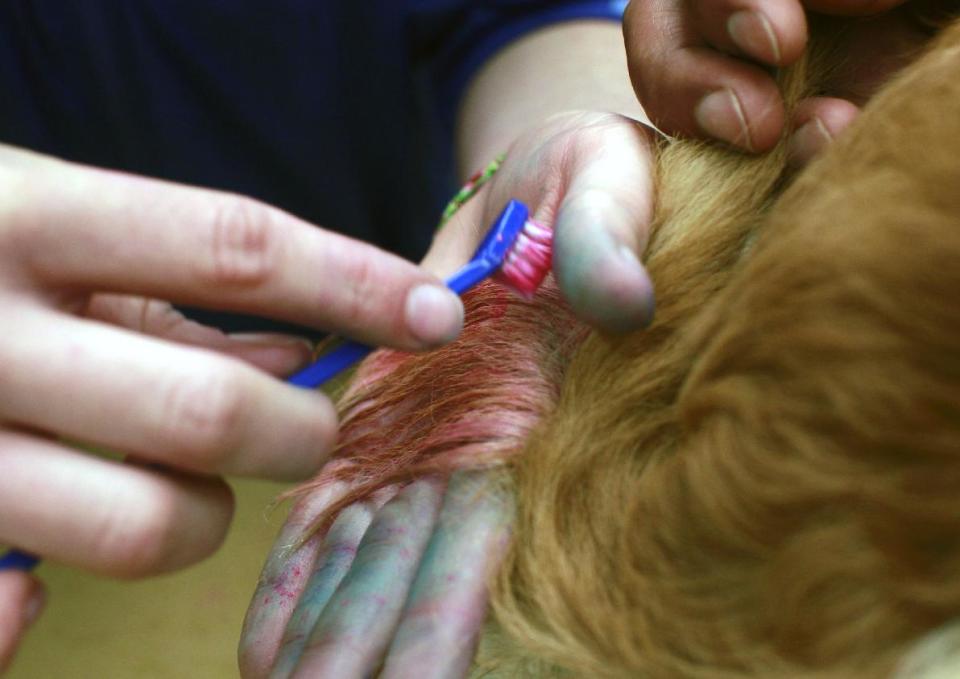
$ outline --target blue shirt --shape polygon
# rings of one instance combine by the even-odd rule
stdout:
[[[312,222],[360,238],[415,260],[427,250],[438,213],[454,187],[451,154],[452,119],[460,92],[469,76],[488,56],[519,34],[550,22],[587,17],[619,18],[626,0],[366,0],[13,0],[0,4],[0,140],[71,160],[247,194],[278,206]]]

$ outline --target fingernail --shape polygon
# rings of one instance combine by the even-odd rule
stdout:
[[[598,298],[592,301],[594,322],[605,330],[616,332],[625,332],[649,326],[653,319],[654,306],[652,285],[646,270],[633,250],[626,245],[617,244],[600,259],[592,276]]]
[[[555,252],[556,272],[562,289],[579,316],[590,323],[606,330],[621,332],[647,326],[653,317],[652,285],[645,269],[632,249],[602,229],[567,228],[558,231],[559,236]],[[569,211],[562,218],[571,219]]]
[[[772,25],[765,15],[755,11],[742,10],[734,13],[727,20],[727,31],[731,39],[742,51],[748,55],[762,60],[773,65],[779,65],[781,61],[781,49]]]
[[[37,587],[36,591],[29,598],[24,609],[23,616],[24,623],[29,626],[38,618],[44,607],[46,599],[46,595],[41,585]]]
[[[735,93],[729,87],[710,93],[700,101],[695,110],[695,117],[699,126],[708,135],[746,149],[752,151],[753,147],[742,106]]]
[[[463,325],[463,306],[461,300],[452,292],[446,288],[437,285],[423,284],[412,289],[406,298],[405,317],[409,331],[426,346],[438,346],[453,340],[459,335]]]
[[[833,137],[827,128],[819,117],[814,117],[794,132],[789,142],[788,151],[791,163],[798,166],[804,165],[808,162],[827,145],[833,141]]]

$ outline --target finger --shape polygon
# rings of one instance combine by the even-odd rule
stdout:
[[[499,486],[497,474],[486,472],[460,472],[451,477],[437,526],[421,563],[399,626],[390,647],[380,676],[387,678],[416,676],[422,678],[463,676],[469,668],[486,610],[488,578],[507,548],[512,507]]]
[[[731,54],[744,56],[768,66],[781,67],[791,64],[799,58],[807,42],[807,25],[804,10],[799,0],[698,0],[687,5],[692,13],[691,20],[696,30],[710,46]]]
[[[357,548],[373,517],[376,509],[365,503],[357,503],[344,509],[337,517],[324,539],[315,562],[315,568],[297,598],[296,605],[290,616],[279,647],[271,677],[288,677],[295,668],[313,624],[348,571],[354,559]]]
[[[483,237],[484,221],[484,202],[478,195],[459,209],[445,225],[437,231],[432,241],[428,252],[421,262],[422,267],[440,277],[448,278],[470,259]]]
[[[375,494],[367,501],[356,503],[344,509],[338,516],[325,536],[310,577],[299,596],[284,633],[271,677],[287,677],[294,671],[314,624],[352,566],[360,543],[376,513],[398,491],[394,486]]]
[[[467,259],[482,235],[481,229],[511,197],[527,203],[537,221],[555,229],[553,269],[566,296],[580,318],[609,330],[627,330],[648,324],[653,312],[653,286],[639,259],[647,240],[653,198],[650,130],[629,119],[612,114],[576,113],[554,117],[538,135],[526,135],[515,143],[496,178],[483,191],[490,191],[483,202],[476,199],[461,209],[435,238],[423,266],[446,276]]]
[[[363,537],[349,571],[323,609],[314,626],[298,663],[295,677],[351,677],[370,676],[380,664],[390,641],[424,550],[435,525],[443,492],[443,483],[435,480],[421,480],[410,484],[379,511]]]
[[[4,194],[5,223],[0,233],[10,258],[5,264],[12,271],[55,289],[68,286],[137,294],[196,305],[260,314],[340,332],[363,341],[411,349],[429,348],[454,338],[462,325],[461,301],[435,278],[402,259],[340,235],[319,229],[273,208],[245,198],[34,157],[26,161],[6,164],[8,182],[18,189]],[[7,149],[4,154],[30,155]]]
[[[27,629],[34,623],[42,611],[45,601],[44,587],[36,577],[21,571],[0,571],[0,673],[5,672],[9,666]]]
[[[761,68],[734,57],[722,54],[706,46],[682,0],[645,0],[630,3],[625,14],[624,27],[631,81],[644,109],[657,127],[669,134],[715,138],[747,151],[758,152],[769,150],[776,142],[785,124],[783,102],[772,78]]]
[[[238,358],[274,375],[287,376],[310,361],[313,351],[310,342],[303,338],[279,334],[238,334],[228,335],[218,329],[189,319],[167,302],[134,296],[109,294],[92,295],[83,313],[85,317],[110,323],[162,339],[193,346],[205,348]]]
[[[201,347],[236,357],[274,375],[287,375],[308,362],[312,355],[312,346],[308,339],[280,334],[237,334],[229,335],[218,329],[190,319],[167,302],[142,297],[113,294],[98,294],[91,296],[83,312],[84,317],[109,323],[155,337],[191,346]]]
[[[316,470],[336,435],[336,416],[328,399],[324,395],[285,385],[241,363],[202,350],[177,346],[141,335],[51,311],[21,305],[8,308],[9,317],[15,319],[0,343],[0,364],[6,368],[0,385],[0,418],[137,455],[142,458],[197,472],[258,476],[281,480],[303,478]]]
[[[39,555],[101,574],[123,577],[134,577],[169,571],[189,565],[209,555],[221,544],[232,514],[232,494],[221,480],[164,473],[84,455],[67,449],[54,442],[19,433],[0,430],[0,540]]]
[[[268,677],[273,666],[285,629],[311,574],[324,540],[323,534],[315,534],[302,543],[303,535],[331,505],[349,489],[345,482],[332,482],[302,499],[291,511],[273,546],[261,573],[245,617],[239,647],[239,663],[242,676],[249,679]],[[324,467],[323,475],[341,464],[337,460]]]
[[[622,331],[646,326],[652,319],[654,308],[653,284],[639,259],[646,246],[653,208],[653,161],[646,129],[638,125],[621,125],[609,132],[595,150],[570,154],[564,172],[568,182],[555,216],[553,269],[561,289],[577,315],[588,322],[607,330]]]
[[[859,109],[852,103],[843,99],[824,97],[806,99],[798,106],[794,121],[794,130],[791,136],[788,149],[791,164],[798,166],[805,165],[826,148],[859,115]]]

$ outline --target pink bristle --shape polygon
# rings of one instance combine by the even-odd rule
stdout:
[[[506,256],[500,269],[493,278],[508,287],[524,299],[531,299],[551,269],[553,236],[552,230],[532,220],[527,220],[515,243]]]

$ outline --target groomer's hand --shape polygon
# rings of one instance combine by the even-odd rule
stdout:
[[[625,11],[624,26],[629,69],[635,91],[651,120],[666,133],[719,139],[748,151],[759,152],[771,149],[787,124],[792,132],[792,152],[796,161],[806,162],[855,118],[859,109],[880,83],[908,57],[912,48],[930,36],[930,20],[953,0],[948,0],[860,0],[633,0]],[[789,65],[797,60],[808,42],[806,11],[853,17],[846,38],[846,51],[839,60],[830,96],[812,98],[802,103],[792,121],[786,121],[783,103],[768,68]]]
[[[232,495],[220,475],[254,476],[282,480],[307,477],[321,465],[338,429],[334,409],[324,395],[288,386],[268,373],[287,375],[309,359],[309,348],[302,340],[281,336],[232,337],[182,318],[167,301],[269,316],[340,333],[371,343],[415,350],[436,346],[456,337],[462,324],[462,304],[436,277],[397,257],[310,225],[250,199],[70,164],[10,147],[0,149],[0,543],[107,576],[133,577],[176,569],[205,557],[220,545],[232,513]],[[117,451],[127,456],[125,463],[85,454],[70,443]],[[19,592],[29,589],[22,579],[10,584]]]
[[[543,124],[521,135],[510,147],[504,163],[488,184],[439,232],[423,264],[425,268],[445,276],[469,258],[480,239],[511,197],[525,202],[536,220],[554,230],[553,270],[561,288],[578,317],[606,330],[623,331],[647,325],[652,319],[654,308],[653,284],[640,260],[645,248],[653,210],[654,175],[652,145],[654,131],[634,120],[612,113],[574,111],[554,115]]]

